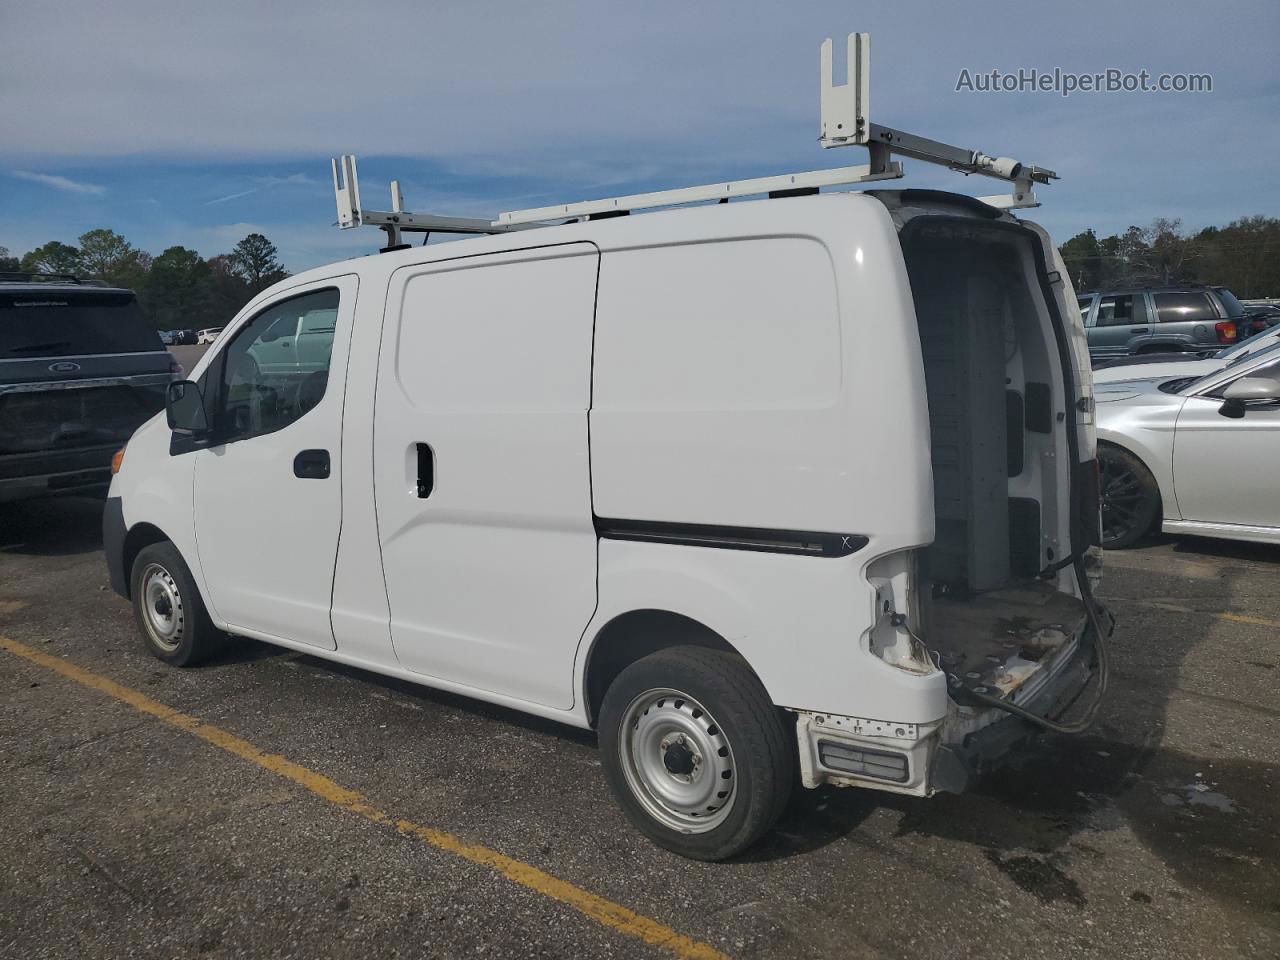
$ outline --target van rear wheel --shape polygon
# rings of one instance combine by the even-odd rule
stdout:
[[[131,572],[130,590],[136,621],[150,652],[162,661],[180,667],[192,666],[221,651],[228,637],[216,628],[209,617],[189,570],[176,548],[169,542],[159,542],[144,547],[135,558]]]
[[[743,851],[774,825],[789,800],[794,777],[794,752],[781,715],[752,671],[734,654],[697,647],[673,647],[648,656],[624,669],[607,690],[599,717],[604,772],[615,795],[632,822],[655,843],[681,855],[700,860],[721,860]]]

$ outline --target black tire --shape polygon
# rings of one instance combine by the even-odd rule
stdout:
[[[795,762],[794,735],[760,682],[740,657],[718,650],[685,646],[669,648],[643,658],[624,669],[608,688],[601,707],[599,730],[603,769],[614,795],[634,825],[658,845],[691,859],[719,861],[747,849],[774,825],[786,806],[793,787]],[[644,779],[628,746],[642,742],[646,728],[669,740],[662,726],[680,710],[704,725],[720,749],[703,761],[694,734],[689,735],[697,765],[689,774],[693,790],[701,789],[696,779],[710,777],[702,786],[727,782],[732,787],[720,808],[706,807],[712,819],[682,828],[661,820],[663,816],[677,820],[700,816],[669,809],[642,785]],[[641,753],[661,760],[655,775],[678,779],[685,771],[672,765],[672,750],[686,751],[684,735],[676,734],[680,744]],[[664,695],[669,703],[653,703],[654,715],[642,705]],[[731,766],[731,777],[715,765]],[[651,771],[659,761],[647,762]]]
[[[1147,536],[1158,521],[1161,513],[1161,500],[1158,486],[1152,474],[1139,459],[1127,451],[1109,444],[1099,444],[1098,454],[1101,477],[1102,544],[1105,549],[1123,549],[1133,546]]]
[[[188,568],[178,551],[171,543],[164,541],[145,546],[133,561],[130,577],[130,589],[136,622],[148,650],[160,660],[178,667],[194,666],[223,650],[228,637],[214,626]],[[165,623],[173,624],[172,631],[166,630]]]

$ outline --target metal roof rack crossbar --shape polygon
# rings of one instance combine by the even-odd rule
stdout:
[[[355,155],[345,155],[331,160],[332,175],[338,214],[337,226],[342,230],[368,224],[377,226],[387,234],[387,250],[402,246],[402,233],[489,234],[503,232],[510,228],[494,225],[489,219],[456,217],[413,213],[404,210],[403,194],[398,180],[391,180],[391,211],[366,210],[362,209]]]

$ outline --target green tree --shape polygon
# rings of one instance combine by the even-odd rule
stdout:
[[[0,245],[0,272],[15,272],[20,270],[21,266],[19,258],[10,255],[8,248]]]
[[[210,295],[209,266],[196,251],[173,245],[151,261],[146,284],[146,305],[154,323],[161,329],[196,328],[207,324]]]
[[[239,242],[227,258],[232,270],[247,286],[251,295],[255,295],[272,284],[288,276],[287,272],[279,261],[276,247],[263,235],[253,232]]]
[[[123,287],[138,287],[151,261],[151,256],[139,250],[113,230],[99,228],[81,234],[79,252],[84,271],[94,279]]]
[[[1196,265],[1197,278],[1203,282],[1226,285],[1241,298],[1280,297],[1280,219],[1262,216],[1240,218],[1223,228],[1210,227],[1200,231],[1194,238],[1201,255]]]
[[[67,274],[79,274],[83,269],[80,259],[80,251],[75,247],[55,240],[47,243],[29,252],[21,258],[21,267],[22,271]]]
[[[1191,279],[1193,263],[1199,256],[1199,250],[1194,240],[1183,233],[1181,219],[1157,218],[1151,225],[1142,231],[1145,247],[1145,254],[1137,263],[1138,268],[1156,283],[1167,284],[1186,282]]]
[[[235,272],[229,253],[210,258],[206,263],[207,273],[205,284],[207,295],[207,304],[208,318],[204,326],[221,326],[228,322],[252,296],[248,284]]]
[[[1090,229],[1071,238],[1061,246],[1060,251],[1077,291],[1089,291],[1097,289],[1103,282],[1102,248],[1094,231]]]
[[[81,265],[88,276],[118,286],[137,288],[143,285],[150,262],[150,255],[136,249],[123,237],[109,229],[99,228],[87,232],[79,237]]]

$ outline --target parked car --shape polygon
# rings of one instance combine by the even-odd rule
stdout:
[[[141,315],[134,293],[63,275],[0,274],[0,502],[54,494],[104,494],[109,484],[112,457],[134,429],[164,407],[165,388],[179,369],[154,330]]]
[[[182,343],[182,335],[181,331],[175,330],[159,330],[159,336],[162,342],[166,345],[173,345]]]
[[[1255,333],[1277,326],[1280,322],[1280,306],[1269,304],[1245,304],[1246,314],[1246,323]]]
[[[132,602],[145,645],[160,660],[186,666],[212,654],[226,631],[599,731],[604,772],[622,808],[650,839],[685,856],[718,860],[746,848],[779,817],[796,778],[921,796],[958,789],[1035,729],[1083,730],[1101,702],[1104,614],[1091,595],[1099,538],[1097,479],[1082,328],[1063,263],[1045,232],[966,197],[915,190],[773,199],[589,221],[387,252],[294,275],[250,302],[124,452],[103,520],[111,585]],[[877,332],[874,352],[864,345],[870,317]]]
[[[1241,356],[1207,375],[1121,381],[1099,385],[1095,393],[1102,488],[1103,545],[1120,549],[1134,544],[1155,530],[1280,544],[1280,501],[1276,496],[1276,478],[1280,476],[1280,342]]]
[[[1102,361],[1093,368],[1094,385],[1118,381],[1156,378],[1169,379],[1186,376],[1203,376],[1220,369],[1231,361],[1269,347],[1280,340],[1280,326],[1258,333],[1231,347],[1224,348],[1206,357],[1193,356],[1183,353],[1147,354]]]
[[[1081,317],[1087,330],[1090,356],[1094,360],[1137,354],[1174,352],[1207,353],[1241,340],[1240,329],[1245,309],[1228,289],[1222,287],[1184,286],[1129,288],[1082,294],[1077,298]]]
[[[223,327],[209,328],[200,330],[197,335],[196,344],[212,344],[222,332]]]

